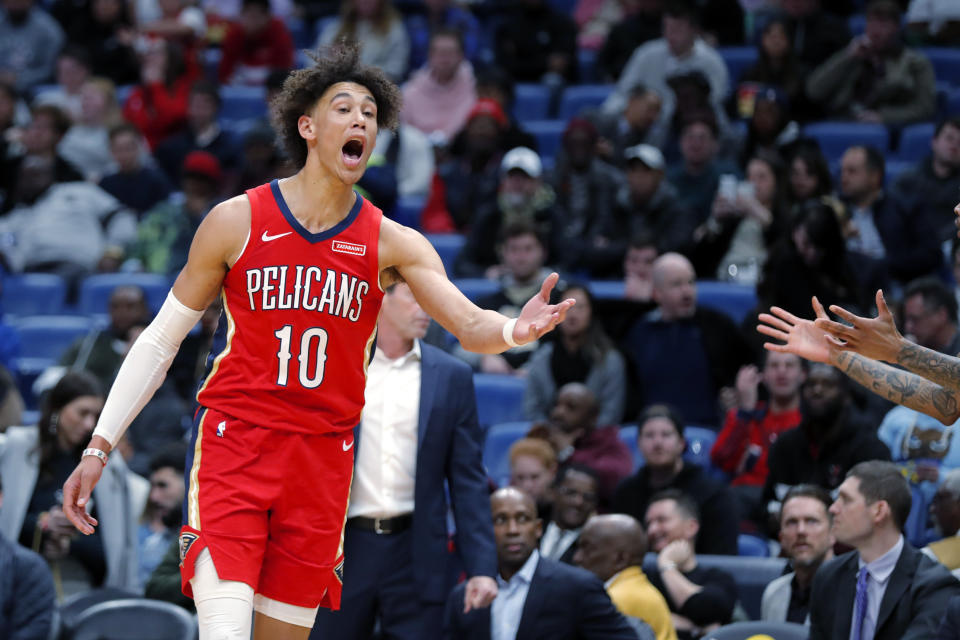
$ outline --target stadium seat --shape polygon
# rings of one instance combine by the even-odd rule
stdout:
[[[611,84],[586,84],[584,85],[574,85],[566,87],[562,94],[558,110],[558,119],[568,120],[579,115],[584,109],[599,107],[613,91],[615,86]]]
[[[142,640],[195,640],[197,631],[196,623],[192,615],[184,609],[168,602],[139,598],[130,598],[99,603],[88,608],[78,618],[71,637],[75,640],[128,640],[133,637]]]
[[[427,234],[427,238],[438,253],[440,257],[447,274],[452,274],[454,264],[458,255],[465,243],[465,237],[460,234],[452,233],[454,234]]]
[[[417,230],[420,230],[420,220],[421,214],[426,203],[426,199],[422,197],[412,196],[402,196],[398,198],[393,217],[396,222]]]
[[[954,85],[960,85],[960,49],[952,47],[927,47],[919,49],[930,61],[934,69],[935,77],[938,82],[948,82]]]
[[[707,470],[711,465],[710,456],[710,452],[717,436],[716,431],[705,427],[697,426],[686,426],[684,429],[684,437],[687,443],[687,447],[683,455],[684,461],[697,464]]]
[[[934,134],[935,126],[933,123],[920,123],[906,126],[901,132],[897,156],[899,160],[906,162],[916,162],[927,156],[931,151],[930,144]]]
[[[764,638],[769,638],[773,640],[809,640],[809,629],[806,625],[788,622],[756,621],[748,622],[739,622],[723,626],[705,635],[703,640],[746,640]]]
[[[88,334],[96,327],[95,321],[88,316],[74,315],[49,315],[45,316],[26,316],[15,318],[10,323],[18,333],[21,343],[20,358],[36,358],[58,360],[66,349],[78,338]]]
[[[509,482],[510,471],[509,464],[509,450],[513,443],[526,435],[532,423],[523,421],[495,424],[487,430],[484,443],[482,458],[489,477],[499,486],[506,486]]]
[[[600,74],[597,65],[597,53],[593,50],[578,48],[577,54],[579,77],[579,81],[583,83],[594,83],[600,80]]]
[[[951,117],[960,116],[960,87],[952,88],[948,94],[946,105],[946,116]]]
[[[476,373],[473,377],[474,381],[479,423],[483,425],[493,425],[506,422],[514,422],[523,420],[523,397],[526,383],[524,379],[512,376],[492,374]]]
[[[729,85],[734,88],[738,83],[740,77],[746,69],[755,64],[758,56],[757,48],[753,46],[731,46],[718,48],[718,52],[726,64],[729,76]]]
[[[740,556],[755,557],[769,557],[769,547],[764,539],[756,536],[745,534],[738,534],[738,553]]]
[[[120,272],[116,273],[97,274],[89,276],[82,281],[80,288],[78,307],[79,313],[90,315],[107,313],[110,295],[116,287],[126,285],[139,286],[144,290],[149,308],[154,312],[158,311],[171,287],[171,281],[168,276],[150,273],[129,273]]]
[[[864,13],[855,13],[848,18],[848,26],[851,36],[858,36],[863,34],[865,30],[866,17]]]
[[[697,282],[697,305],[725,313],[738,325],[740,324],[749,312],[756,308],[758,303],[755,288],[737,284],[715,281],[702,280]]]
[[[534,136],[537,141],[539,154],[545,166],[553,167],[560,149],[562,136],[567,124],[565,120],[555,119],[548,120],[533,120],[522,123],[522,128],[528,133]]]
[[[265,87],[259,86],[245,86],[223,85],[220,90],[222,104],[219,116],[222,119],[236,120],[263,117],[267,114],[266,95]]]
[[[89,608],[99,603],[134,598],[138,597],[134,592],[114,587],[102,587],[79,592],[66,597],[61,603],[59,608],[62,628],[64,637],[72,637],[72,633],[80,616]]]
[[[539,84],[522,83],[515,85],[515,93],[512,111],[515,118],[521,122],[529,120],[540,120],[548,118],[550,114],[551,91],[547,86]]]
[[[643,455],[639,452],[638,443],[638,429],[637,425],[624,425],[620,427],[619,434],[620,438],[630,451],[634,463],[633,470],[636,471],[644,462]]]
[[[589,282],[589,290],[594,297],[599,300],[611,300],[624,299],[625,295],[625,282],[622,280],[595,280]]]
[[[850,122],[818,122],[807,125],[804,129],[804,134],[817,140],[827,161],[839,159],[848,147],[855,145],[866,145],[876,147],[881,153],[885,153],[889,146],[889,135],[885,126],[881,124]]]
[[[497,292],[501,286],[497,281],[480,278],[462,278],[453,280],[455,285],[466,297],[475,302],[482,297],[490,295]]]
[[[890,188],[902,172],[912,167],[916,162],[912,162],[899,160],[890,160],[885,163],[884,186],[886,188]]]
[[[312,48],[316,40],[316,34],[314,28],[314,23],[295,17],[290,16],[285,19],[286,25],[291,35],[295,49]]]
[[[61,276],[53,274],[37,273],[28,273],[24,274],[5,276],[2,281],[2,293],[0,293],[0,304],[4,313],[17,316],[30,315],[61,314],[63,309],[66,292],[66,282]]]
[[[912,500],[911,508],[904,526],[904,534],[907,540],[917,548],[921,548],[938,538],[933,528],[929,526],[931,518],[930,511],[930,501],[920,486],[911,483],[910,487]]]

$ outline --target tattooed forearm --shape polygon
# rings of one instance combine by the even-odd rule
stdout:
[[[851,352],[843,352],[836,359],[836,366],[854,380],[875,393],[891,401],[926,414],[947,424],[952,424],[957,418],[960,411],[957,394],[952,388],[946,388],[914,373],[897,369],[890,365],[872,360]]]
[[[897,363],[909,370],[948,389],[960,392],[960,359],[911,343],[906,343],[897,354]]]

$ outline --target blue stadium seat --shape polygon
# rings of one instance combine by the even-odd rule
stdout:
[[[855,13],[848,18],[848,26],[851,36],[855,36],[862,35],[865,30],[866,17],[864,13]]]
[[[524,419],[523,410],[523,398],[526,383],[524,379],[512,376],[492,374],[477,373],[473,376],[477,403],[478,420],[481,425],[492,425],[500,423],[520,421]]]
[[[114,587],[100,587],[75,593],[64,598],[60,605],[59,609],[61,616],[61,621],[64,637],[72,637],[72,633],[81,614],[92,606],[104,602],[137,597],[137,593]]]
[[[426,203],[426,199],[422,197],[412,196],[402,196],[398,198],[393,217],[393,219],[399,223],[419,231],[421,214]]]
[[[265,87],[259,86],[240,86],[226,85],[221,87],[220,92],[222,100],[222,104],[219,118],[233,120],[256,118],[265,116],[267,112],[266,95]]]
[[[484,443],[482,458],[489,477],[499,486],[506,486],[509,482],[510,471],[509,464],[509,450],[513,443],[526,435],[532,423],[523,421],[494,424],[487,430]]]
[[[828,161],[840,158],[847,148],[854,145],[866,145],[876,147],[881,153],[885,153],[889,146],[889,135],[885,126],[881,124],[850,122],[820,122],[807,125],[804,129],[804,134],[817,140],[824,154]]]
[[[587,49],[579,48],[577,53],[579,77],[579,81],[583,83],[594,83],[601,80],[599,70],[597,67],[597,55],[596,51]]]
[[[595,280],[589,282],[589,289],[591,293],[596,299],[609,300],[623,299],[625,296],[625,282],[622,280]]]
[[[554,166],[557,154],[560,150],[562,136],[567,124],[565,120],[555,119],[548,120],[535,120],[522,123],[522,128],[537,139],[538,150],[544,165],[550,167]]]
[[[934,134],[935,126],[933,123],[920,123],[906,126],[901,132],[897,157],[899,160],[907,162],[915,162],[920,160],[927,156],[931,151],[930,146],[932,138]]]
[[[88,276],[81,282],[78,306],[79,313],[90,315],[103,314],[107,312],[110,295],[115,288],[119,286],[129,285],[141,287],[145,292],[149,308],[154,312],[158,311],[164,300],[171,286],[171,281],[169,277],[164,275],[148,273],[129,273],[119,272]]]
[[[946,116],[949,117],[960,116],[960,87],[956,87],[951,89],[948,95],[946,103]]]
[[[952,47],[927,47],[919,49],[930,61],[934,69],[935,77],[938,82],[948,82],[954,85],[960,85],[960,49]]]
[[[566,87],[562,94],[558,111],[558,119],[568,120],[579,115],[584,109],[599,107],[614,90],[615,85],[609,84],[585,84],[583,85],[574,85]]]
[[[85,610],[78,618],[71,637],[74,640],[119,640],[129,638],[138,638],[142,640],[195,640],[197,633],[196,622],[191,614],[179,606],[166,602],[141,598],[132,598],[99,603]]]
[[[515,96],[512,110],[515,118],[522,122],[529,120],[539,120],[549,118],[550,112],[551,91],[547,86],[539,84],[522,83],[515,85]]]
[[[755,288],[748,286],[716,281],[697,280],[697,295],[698,305],[725,313],[739,326],[748,313],[756,307],[758,303]]]
[[[36,273],[17,274],[3,277],[0,304],[4,313],[11,315],[34,315],[57,314],[62,313],[66,292],[66,283],[62,277],[54,274]]]
[[[500,289],[501,285],[496,281],[483,278],[460,278],[453,280],[455,285],[466,297],[475,302],[482,297],[490,295],[496,292]]]
[[[261,124],[261,118],[219,118],[219,124],[222,130],[232,135],[234,140],[238,142],[242,142],[248,132]]]
[[[96,323],[91,317],[80,315],[48,315],[44,316],[25,316],[13,319],[11,325],[18,333],[21,342],[20,359],[47,359],[56,361],[76,339],[87,334],[96,328]]]
[[[703,640],[749,640],[753,638],[774,638],[778,640],[809,640],[809,628],[802,624],[787,622],[759,621],[736,622],[719,628],[705,635]]]
[[[313,47],[316,39],[316,34],[314,28],[314,23],[295,17],[286,17],[286,25],[292,37],[295,49],[303,49]]]
[[[442,261],[445,269],[448,274],[452,274],[454,264],[458,255],[465,243],[465,238],[462,234],[427,234],[427,238],[436,250]]]
[[[710,452],[717,436],[716,430],[699,426],[685,426],[684,431],[684,437],[687,443],[687,447],[683,457],[686,462],[698,464],[706,470],[711,466],[710,457]]]
[[[758,55],[757,48],[753,46],[731,46],[727,47],[720,47],[717,51],[723,59],[727,67],[729,76],[729,83],[732,88],[737,85],[740,77],[746,69],[753,65],[757,61]]]
[[[622,442],[626,445],[630,452],[633,459],[633,470],[636,471],[644,462],[643,455],[639,452],[638,443],[638,425],[624,425],[620,427],[619,436]]]
[[[904,161],[900,160],[890,160],[885,163],[884,187],[889,188],[892,186],[900,174],[914,165],[915,162]]]
[[[756,536],[745,534],[738,534],[738,555],[750,557],[769,557],[769,546],[765,540]]]

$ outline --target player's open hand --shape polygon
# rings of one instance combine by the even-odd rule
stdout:
[[[549,275],[544,281],[539,292],[530,299],[524,306],[514,328],[514,339],[516,343],[521,344],[532,342],[555,328],[565,318],[567,310],[574,305],[576,300],[569,298],[554,305],[549,303],[551,291],[559,280],[559,275],[555,272]]]
[[[465,599],[464,613],[468,613],[472,609],[484,608],[490,605],[498,594],[498,587],[496,581],[492,578],[488,576],[474,576],[467,581],[465,592]]]
[[[889,362],[894,362],[903,343],[903,339],[886,304],[882,291],[878,290],[876,294],[877,317],[873,318],[860,317],[836,305],[830,305],[830,311],[849,324],[844,324],[831,320],[827,317],[818,315],[814,326],[830,335],[838,349],[856,352],[868,358]]]
[[[78,465],[68,478],[63,488],[63,512],[74,526],[82,533],[89,535],[94,532],[94,527],[99,523],[85,510],[94,487],[102,475],[103,465],[100,460],[92,456],[87,456],[82,458]]]
[[[836,345],[827,338],[823,330],[817,328],[813,321],[800,318],[779,307],[772,307],[769,314],[763,312],[759,316],[760,323],[757,327],[758,332],[785,343],[764,342],[764,349],[784,353],[792,353],[811,361],[829,363],[836,350]],[[818,300],[814,296],[812,303],[818,318],[826,318],[826,314]]]

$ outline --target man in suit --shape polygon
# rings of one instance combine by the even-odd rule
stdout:
[[[542,534],[538,552],[544,557],[574,565],[573,558],[582,529],[587,520],[597,510],[599,482],[596,475],[590,468],[577,464],[569,464],[560,468],[552,489],[553,499],[552,517]]]
[[[359,640],[371,637],[376,619],[386,637],[421,640],[439,637],[445,600],[452,584],[452,558],[448,551],[447,511],[452,505],[456,526],[456,546],[469,579],[465,584],[467,609],[488,606],[496,594],[496,555],[488,510],[486,475],[483,470],[472,373],[467,365],[421,341],[430,321],[404,283],[392,285],[384,295],[378,330],[377,349],[367,371],[366,403],[356,439],[356,466],[345,528],[343,590],[340,612],[320,611],[311,637],[323,639]],[[444,485],[449,487],[450,505],[445,495]]]
[[[803,484],[791,488],[784,498],[780,515],[780,529],[779,538],[783,554],[790,560],[793,570],[769,583],[763,593],[761,604],[761,618],[768,621],[789,622],[808,624],[811,587],[814,576],[821,565],[832,558],[835,539],[831,531],[832,516],[829,512],[831,501],[830,494],[823,488],[815,485]]]
[[[499,593],[490,608],[475,608],[465,612],[465,584],[457,586],[448,598],[444,623],[444,640],[636,640],[637,635],[612,603],[599,579],[587,571],[541,557],[536,547],[542,532],[542,523],[537,517],[536,504],[530,496],[512,486],[496,491],[490,499],[499,568],[498,575]]]
[[[838,541],[855,549],[825,564],[814,578],[810,610],[811,640],[907,640],[933,637],[951,597],[960,593],[960,583],[942,566],[931,560],[906,542],[901,532],[911,506],[911,494],[906,481],[896,466],[889,462],[875,460],[857,464],[847,474],[830,509],[834,519],[833,530]]]

